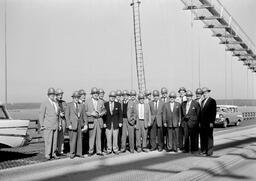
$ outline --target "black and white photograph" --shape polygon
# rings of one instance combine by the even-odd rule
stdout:
[[[256,45],[255,0],[0,0],[0,181],[168,181],[256,181]]]

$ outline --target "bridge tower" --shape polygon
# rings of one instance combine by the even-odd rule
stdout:
[[[133,14],[134,35],[135,50],[136,60],[137,79],[138,83],[138,87],[140,92],[144,92],[146,89],[146,83],[144,67],[143,54],[142,47],[141,28],[140,10],[140,6],[141,2],[138,0],[135,3],[135,0],[132,0],[132,2],[130,5],[132,6]]]

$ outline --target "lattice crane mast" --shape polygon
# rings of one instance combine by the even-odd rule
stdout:
[[[138,87],[140,92],[144,92],[146,89],[146,81],[145,77],[144,64],[142,47],[141,28],[140,10],[140,6],[141,2],[138,0],[135,3],[135,0],[132,0],[131,6],[133,11],[133,16],[134,34],[135,51],[136,59],[136,65],[137,75]]]

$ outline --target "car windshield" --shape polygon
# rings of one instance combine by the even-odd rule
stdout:
[[[223,107],[217,107],[217,112],[227,112],[227,108]]]
[[[0,107],[0,119],[8,119],[8,117],[5,111],[1,105]]]

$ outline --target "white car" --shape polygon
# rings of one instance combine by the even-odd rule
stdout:
[[[28,120],[19,120],[11,119],[11,118],[6,108],[3,104],[0,103],[0,148],[11,147],[20,147],[28,144],[31,139],[30,139],[28,134],[27,134],[30,121]]]
[[[217,112],[216,116],[215,125],[221,125],[225,128],[229,125],[233,124],[237,126],[241,125],[240,124],[243,120],[242,111],[241,113],[238,109],[238,106],[230,105],[217,105]]]

